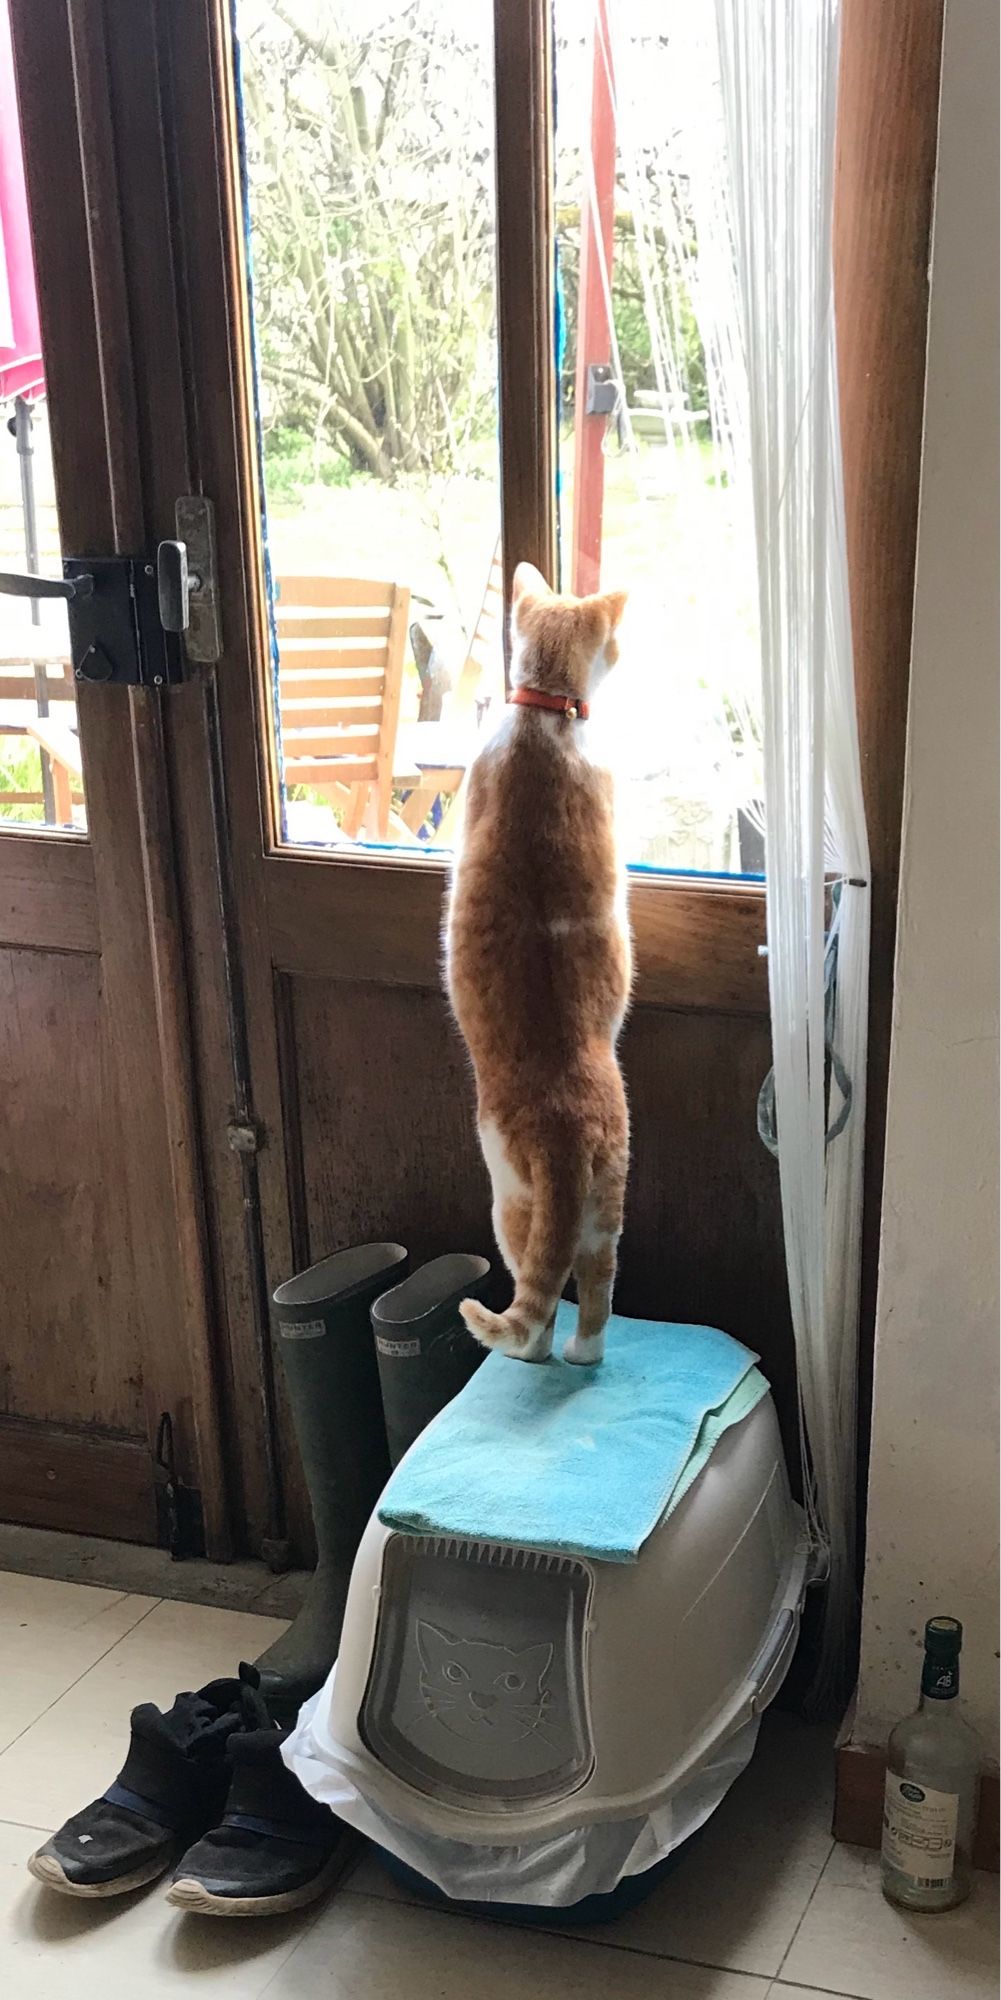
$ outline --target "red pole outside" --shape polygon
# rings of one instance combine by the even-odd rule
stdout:
[[[616,142],[612,87],[613,81],[607,0],[595,0],[592,27],[593,50],[590,131],[592,181],[585,166],[582,191],[576,370],[571,589],[579,596],[599,589],[604,488],[603,444],[608,418],[607,410],[588,414],[588,394],[595,366],[610,368],[613,348],[605,293],[611,291],[614,219]]]

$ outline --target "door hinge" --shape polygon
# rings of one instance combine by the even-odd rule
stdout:
[[[66,557],[62,579],[7,572],[0,573],[0,594],[66,601],[72,666],[76,680],[98,684],[155,687],[171,686],[185,679],[186,662],[203,663],[218,660],[221,650],[212,502],[199,496],[185,496],[175,504],[177,539],[160,543],[154,562],[143,556]]]

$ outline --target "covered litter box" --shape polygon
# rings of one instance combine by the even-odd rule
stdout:
[[[802,1516],[791,1500],[774,1407],[753,1355],[717,1330],[613,1318],[602,1367],[528,1366],[493,1355],[416,1443],[391,1478],[355,1557],[339,1658],[325,1686],[305,1707],[283,1755],[303,1785],[431,1890],[462,1901],[573,1912],[588,1898],[628,1899],[709,1816],[752,1754],[760,1715],[779,1687],[795,1650],[808,1556]],[[572,1307],[559,1308],[557,1352],[576,1321]]]

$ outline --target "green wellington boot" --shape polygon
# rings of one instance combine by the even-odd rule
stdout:
[[[486,1258],[454,1253],[433,1260],[375,1300],[371,1312],[390,1459],[394,1467],[421,1432],[466,1383],[485,1356],[458,1313],[459,1302],[467,1296],[483,1300],[498,1282]]]
[[[352,1564],[359,1540],[388,1474],[389,1462],[379,1380],[368,1317],[372,1301],[405,1266],[407,1252],[397,1243],[375,1243],[337,1252],[277,1288],[274,1295],[273,1332],[282,1360],[316,1532],[317,1565],[304,1602],[291,1627],[258,1661],[265,1690],[274,1693],[275,1677],[294,1685],[301,1699],[321,1685],[336,1657]]]

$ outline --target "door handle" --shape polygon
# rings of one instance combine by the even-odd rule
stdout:
[[[180,634],[187,633],[190,623],[191,597],[199,592],[202,580],[198,573],[189,568],[187,543],[182,540],[166,540],[159,543],[157,554],[157,583],[160,620],[165,631]]]
[[[86,571],[62,578],[43,577],[30,573],[0,572],[0,595],[41,599],[60,599],[66,601],[76,601],[92,596],[94,589],[94,576]]]

